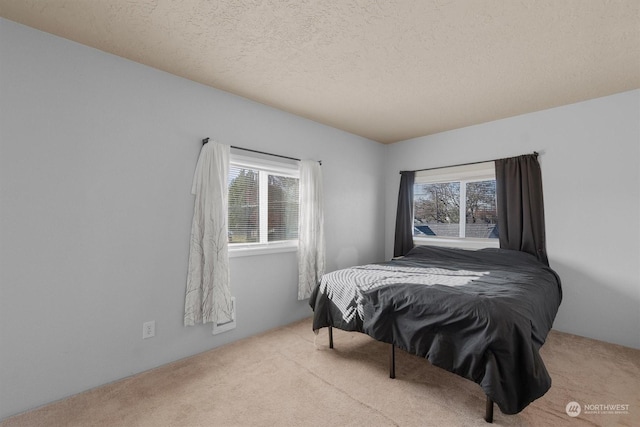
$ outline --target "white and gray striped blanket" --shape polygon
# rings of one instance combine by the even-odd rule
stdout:
[[[451,270],[440,268],[426,268],[373,264],[368,264],[344,269],[325,274],[322,278],[320,284],[320,292],[326,294],[341,312],[344,321],[351,322],[357,314],[363,320],[363,293],[376,288],[397,283],[426,285],[463,286],[489,273],[485,272],[462,270]]]

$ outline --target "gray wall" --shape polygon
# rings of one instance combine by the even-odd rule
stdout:
[[[327,268],[331,270],[349,265],[377,261],[383,258],[383,234],[371,230],[384,230],[381,168],[384,146],[175,76],[4,20],[0,20],[0,418],[311,315],[307,302],[297,302],[297,268],[295,252],[231,259],[232,292],[237,298],[237,329],[212,337],[210,325],[185,328],[182,323],[189,236],[194,200],[189,190],[202,138],[208,136],[225,143],[297,157],[323,160],[326,206]],[[142,341],[142,322],[156,320],[156,337]]]
[[[387,257],[392,254],[394,222],[400,170],[410,170],[507,157],[539,151],[542,171],[545,203],[547,248],[551,266],[556,269],[563,281],[564,298],[554,324],[554,329],[640,349],[640,89],[602,98],[402,142],[387,147],[386,178],[386,241]]]

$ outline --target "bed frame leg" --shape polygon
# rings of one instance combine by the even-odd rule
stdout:
[[[488,424],[493,422],[493,401],[487,396],[486,401],[485,420]]]
[[[391,344],[389,359],[389,365],[390,373],[389,375],[392,380],[396,377],[395,374],[395,348],[394,344]]]
[[[333,341],[333,335],[332,326],[328,326],[329,340],[329,348],[332,349],[334,348]]]

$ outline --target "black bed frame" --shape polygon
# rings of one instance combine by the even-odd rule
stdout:
[[[484,420],[488,423],[493,423],[493,411],[494,403],[487,395],[486,399],[485,414]],[[389,375],[391,379],[395,379],[395,348],[394,344],[390,344],[389,364],[389,368],[390,372]],[[333,341],[333,333],[332,326],[328,326],[329,340],[329,346],[332,350],[334,348]]]

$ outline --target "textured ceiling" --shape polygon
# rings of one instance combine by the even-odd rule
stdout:
[[[211,86],[384,143],[389,143],[616,93],[640,87],[640,1],[636,0],[383,0],[289,0],[180,0],[0,0],[0,15],[5,18]]]

